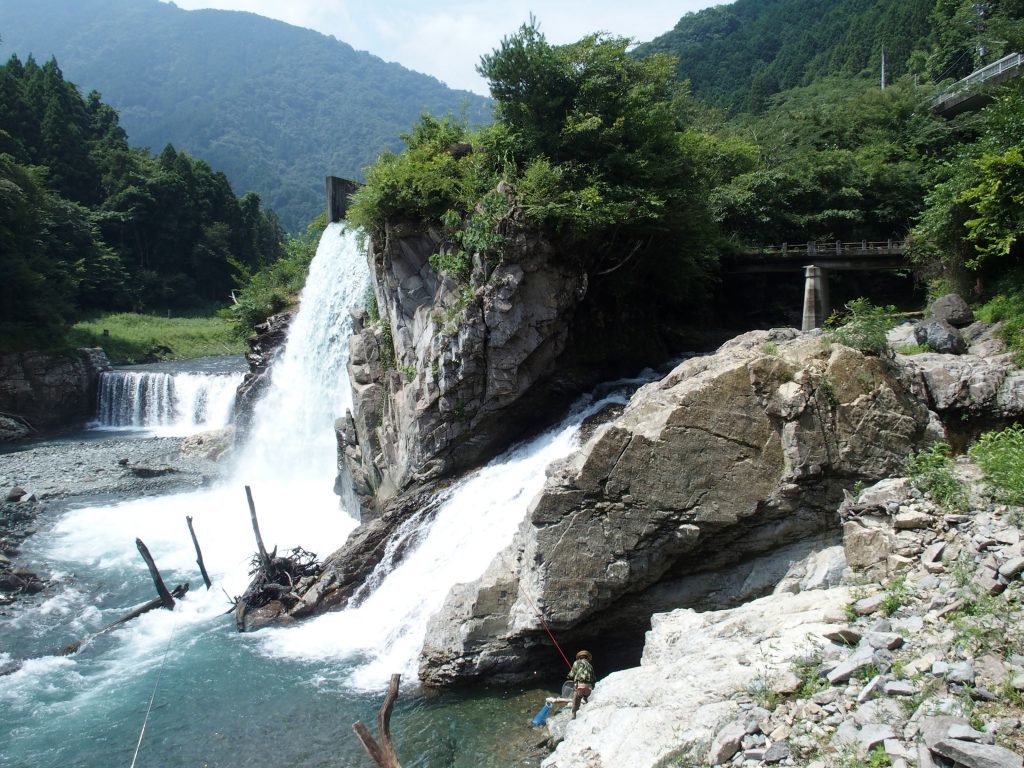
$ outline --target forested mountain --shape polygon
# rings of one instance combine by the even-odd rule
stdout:
[[[67,325],[87,312],[100,310],[184,308],[225,303],[237,275],[273,262],[282,255],[282,233],[275,216],[262,210],[256,193],[237,199],[225,175],[169,145],[157,157],[129,146],[116,112],[93,92],[85,97],[65,79],[55,59],[44,64],[12,57],[0,71],[0,350],[57,342]]]
[[[386,62],[325,35],[247,13],[209,10],[187,11],[157,0],[5,0],[0,5],[0,57],[33,55],[40,62],[55,55],[67,77],[86,91],[96,89],[118,112],[132,144],[160,150],[168,142],[224,171],[237,192],[258,191],[264,204],[274,209],[287,229],[298,232],[323,206],[323,176],[330,174],[360,179],[362,169],[383,149],[400,147],[399,137],[425,109],[435,114],[458,113],[466,104],[470,120],[489,120],[486,100],[471,93],[451,90],[433,78]]]
[[[975,47],[985,22],[984,15],[962,13],[962,2],[929,0],[739,0],[683,16],[673,30],[637,48],[638,56],[661,52],[678,56],[678,76],[689,80],[694,95],[731,111],[760,111],[770,95],[831,75],[856,76],[863,74],[879,79],[883,47],[885,52],[887,76],[891,81],[910,70],[920,74],[960,76],[970,71],[974,63],[971,56],[958,55]],[[952,63],[939,56],[929,61],[925,51],[934,25],[956,42]],[[998,33],[986,52],[991,56],[1001,51]]]

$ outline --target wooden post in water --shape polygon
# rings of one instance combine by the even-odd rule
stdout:
[[[394,704],[398,696],[401,674],[392,674],[389,688],[378,714],[377,721],[378,734],[380,738],[380,744],[375,740],[361,720],[353,724],[353,729],[371,759],[381,768],[401,768],[393,746],[390,731],[390,719]]]
[[[199,543],[193,527],[193,518],[190,516],[186,516],[187,525],[192,539],[197,556],[197,563],[199,567],[207,589],[211,588],[211,580],[206,569],[203,557]]]
[[[271,560],[265,548],[260,531],[253,498],[250,486],[246,485],[245,490],[249,508],[253,530],[256,538],[261,565],[266,573],[270,573]]]
[[[148,567],[163,606],[172,611],[175,605],[175,601],[165,585],[151,554],[146,546],[138,537],[136,541],[137,548],[144,559]]]

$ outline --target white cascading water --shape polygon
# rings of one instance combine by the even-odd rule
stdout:
[[[141,370],[116,370],[102,373],[99,382],[99,401],[96,427],[102,428],[122,428],[149,429],[164,435],[178,436],[225,427],[231,423],[236,391],[243,378],[243,373],[217,374],[204,374],[188,372],[175,373]]]
[[[620,392],[578,408],[563,423],[536,438],[511,449],[453,488],[420,542],[394,569],[382,575],[374,590],[357,607],[319,617],[294,629],[264,631],[266,653],[297,659],[322,660],[348,656],[360,662],[344,673],[345,682],[354,689],[376,691],[391,673],[401,672],[406,680],[416,680],[418,658],[430,617],[438,611],[452,585],[477,579],[500,551],[510,544],[531,500],[543,488],[547,465],[578,448],[580,423],[589,415],[613,402],[624,403],[627,396]]]
[[[175,573],[196,583],[195,555],[183,516],[191,515],[214,585],[213,591],[193,590],[174,612],[174,624],[206,622],[224,614],[224,593],[240,596],[248,582],[250,562],[255,547],[243,485],[251,486],[266,546],[284,551],[298,545],[324,556],[340,546],[357,521],[342,507],[333,489],[336,471],[334,421],[349,405],[351,396],[347,373],[347,338],[351,331],[350,309],[364,301],[369,269],[354,233],[345,232],[340,224],[331,224],[321,239],[285,348],[273,367],[269,390],[255,410],[254,431],[226,481],[213,488],[191,493],[138,499],[111,506],[89,506],[71,510],[58,521],[43,550],[46,560],[72,569],[84,564],[106,571],[124,570],[137,583],[145,584],[145,567],[134,545],[136,536],[146,543],[168,580]],[[120,634],[130,643],[124,650],[145,668],[147,655],[173,623],[160,612],[148,615]],[[69,588],[67,612],[87,611],[90,598]]]
[[[352,608],[287,627],[238,636],[224,615],[227,595],[242,594],[255,548],[243,486],[251,485],[265,542],[281,551],[300,546],[325,556],[340,546],[357,523],[332,492],[336,470],[334,420],[350,406],[346,340],[350,332],[349,309],[362,303],[368,279],[366,259],[352,234],[332,224],[323,236],[283,352],[273,366],[270,390],[257,406],[250,437],[228,479],[216,487],[187,494],[137,499],[113,506],[76,508],[62,515],[51,532],[29,540],[60,586],[51,597],[6,619],[3,636],[18,644],[0,651],[0,667],[13,659],[13,648],[36,648],[45,655],[27,660],[0,685],[0,737],[9,736],[10,765],[127,765],[126,749],[135,744],[155,680],[161,689],[143,748],[152,766],[181,754],[181,764],[279,764],[269,754],[290,747],[293,764],[323,764],[300,742],[276,741],[272,749],[255,739],[246,759],[239,756],[249,745],[242,733],[279,731],[281,713],[266,701],[297,707],[311,744],[321,740],[319,715],[349,723],[360,716],[364,690],[379,694],[394,671],[413,683],[427,624],[454,584],[474,580],[512,539],[533,498],[543,485],[547,465],[575,449],[582,419],[609,401],[623,402],[636,382],[625,382],[624,391],[588,406],[545,434],[512,449],[450,489],[429,523],[400,532],[413,542],[400,560],[386,556]],[[89,634],[152,595],[148,574],[134,545],[137,536],[147,544],[168,581],[198,580],[195,554],[183,519],[191,514],[215,586],[208,591],[195,587],[174,611],[154,611],[113,631],[69,657],[47,655],[46,650]],[[228,695],[207,701],[207,694],[224,690]],[[266,691],[267,698],[253,695],[248,685]]]

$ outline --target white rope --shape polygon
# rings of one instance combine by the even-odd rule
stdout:
[[[177,616],[175,615],[171,630],[167,640],[150,700],[132,760],[130,768],[135,768],[136,762],[144,735],[153,706],[164,667],[176,626],[176,622]]]

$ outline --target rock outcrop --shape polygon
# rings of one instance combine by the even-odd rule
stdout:
[[[546,642],[536,610],[570,647],[582,644],[627,659],[652,612],[682,605],[725,606],[769,592],[793,561],[827,543],[840,530],[836,511],[845,488],[900,473],[905,457],[915,448],[942,437],[941,429],[898,366],[793,330],[748,333],[724,345],[715,355],[685,361],[663,380],[640,389],[620,418],[601,428],[572,459],[550,468],[546,488],[533,503],[513,545],[500,555],[477,583],[457,586],[428,630],[420,676],[427,684],[447,684],[479,677],[514,677],[533,671],[537,646]]]
[[[572,314],[588,290],[585,270],[555,252],[544,239],[521,232],[510,235],[509,257],[494,264],[476,255],[469,288],[442,276],[430,264],[430,256],[442,248],[441,236],[434,231],[389,225],[384,242],[371,246],[373,284],[380,320],[359,314],[357,335],[351,340],[349,371],[353,387],[353,412],[338,422],[340,458],[359,495],[369,507],[380,509],[386,500],[413,485],[451,474],[459,468],[476,465],[551,417],[571,396],[567,388],[537,386],[555,375],[570,332]]]
[[[775,765],[823,768],[848,765],[1021,767],[1024,747],[1020,721],[1024,668],[1020,633],[1023,559],[1019,521],[1022,511],[973,495],[969,510],[947,511],[906,480],[888,480],[842,505],[848,520],[869,513],[890,544],[881,556],[891,569],[854,567],[845,579],[858,585],[794,594],[780,592],[728,611],[679,610],[654,617],[640,666],[603,677],[575,721],[560,713],[550,721],[551,737],[561,742],[543,768],[594,768],[598,766],[741,765],[751,768]],[[961,459],[957,471],[967,481],[977,477],[973,467]]]
[[[109,361],[102,349],[83,348],[69,353],[26,352],[0,355],[0,435],[0,440],[26,436],[29,431],[44,432],[80,424],[95,416],[99,373],[110,369]]]
[[[284,345],[294,313],[287,312],[272,316],[254,328],[256,333],[246,340],[250,350],[246,355],[249,371],[237,389],[234,413],[234,423],[237,438],[241,440],[248,431],[255,406],[265,392],[270,382],[270,365]]]

